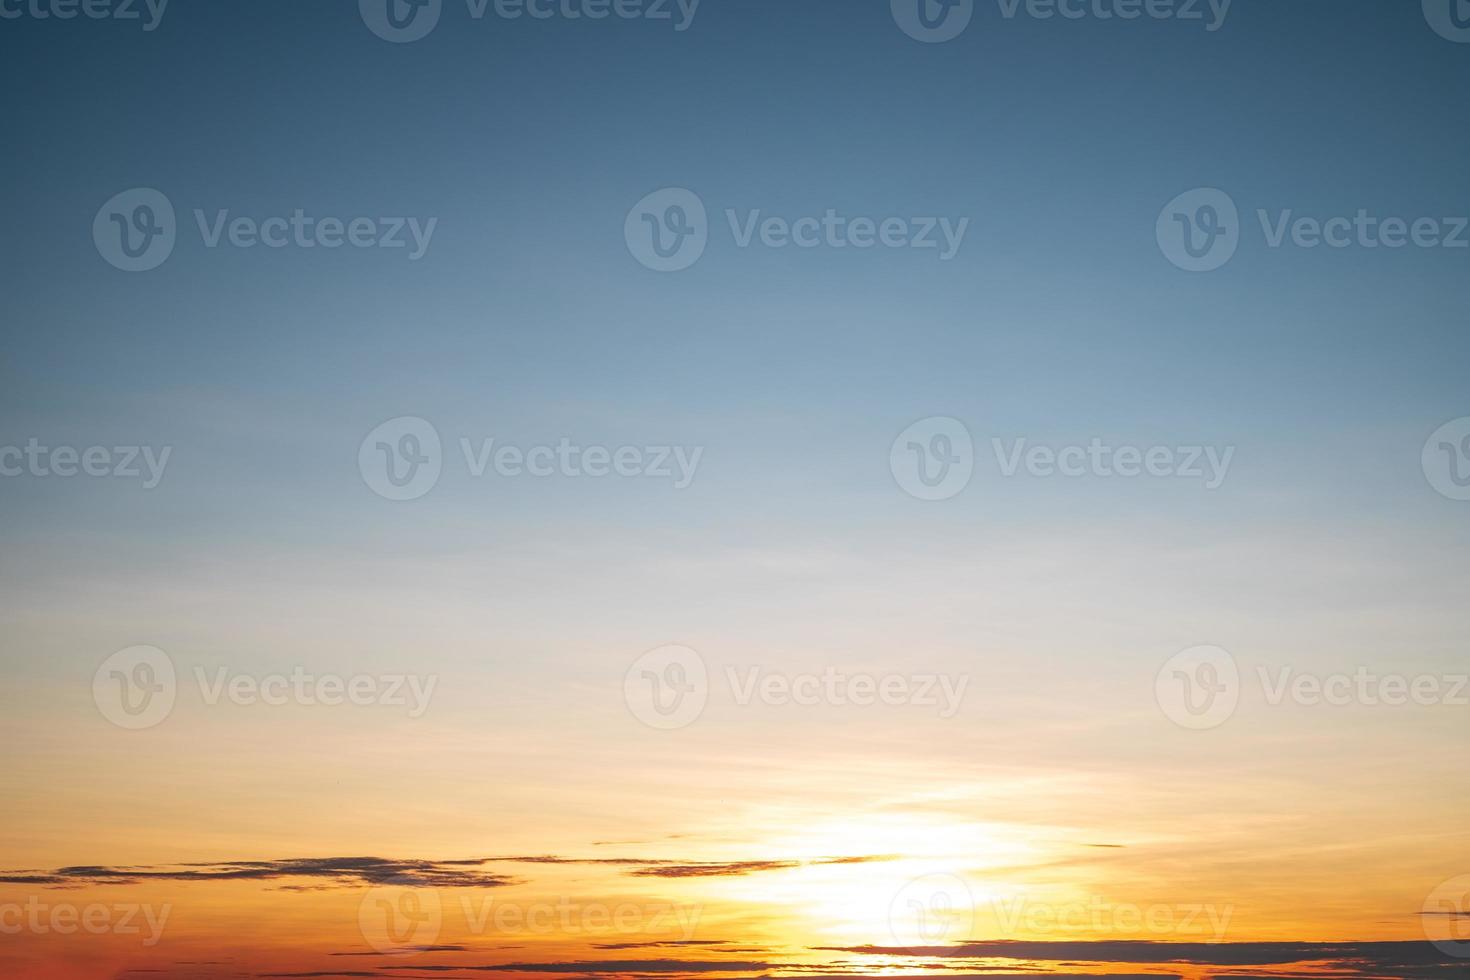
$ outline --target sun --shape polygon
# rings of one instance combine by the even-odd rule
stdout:
[[[909,814],[868,815],[855,820],[829,819],[775,835],[760,846],[763,853],[788,857],[801,863],[779,872],[709,883],[719,899],[763,907],[781,936],[794,944],[820,944],[896,946],[935,945],[974,937],[977,920],[989,906],[1004,899],[1010,886],[986,875],[986,868],[1010,868],[1037,858],[1039,849],[999,826]]]

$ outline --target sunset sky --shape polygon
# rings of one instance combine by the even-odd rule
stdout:
[[[445,0],[430,34],[393,44],[365,2],[172,2],[157,21],[49,17],[0,1],[0,66],[10,144],[0,317],[0,475],[0,738],[0,976],[46,980],[557,977],[1130,976],[1207,980],[1470,977],[1470,842],[1464,760],[1470,709],[1470,494],[1456,478],[1470,470],[1470,247],[1272,247],[1265,214],[1454,220],[1470,211],[1470,51],[1433,0],[1235,0],[1218,30],[1186,18],[1154,18],[1040,17],[981,0],[958,36],[927,44],[889,0],[708,0],[641,17],[519,17]],[[958,249],[775,246],[738,230],[752,211],[790,221],[827,215],[966,229]],[[217,216],[286,219],[294,212],[403,229],[405,249],[208,244]],[[1159,237],[1191,188],[1222,189],[1239,209],[1239,249],[1222,269],[1184,272]],[[130,273],[99,239],[131,188],[158,191],[176,212],[176,243],[158,268]],[[658,272],[632,236],[663,189],[689,191],[706,210],[707,249],[688,269]],[[1096,446],[1165,452],[1174,475],[1046,472],[1024,454]],[[57,447],[135,452],[138,475],[68,476]],[[936,490],[902,467],[909,454],[952,449],[969,478]],[[1196,713],[1193,682],[1227,685],[1230,711]]]

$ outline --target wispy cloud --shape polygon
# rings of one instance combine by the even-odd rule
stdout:
[[[1147,965],[1185,964],[1218,967],[1283,967],[1322,963],[1343,972],[1341,976],[1450,977],[1464,977],[1466,965],[1429,942],[1366,942],[1320,943],[1306,942],[1184,943],[1141,941],[990,941],[959,943],[951,946],[895,947],[869,945],[840,947],[812,947],[818,951],[933,960],[958,959],[967,961],[1005,959],[1039,962]],[[972,962],[960,968],[973,968]]]
[[[46,872],[20,872],[0,874],[0,883],[31,884],[55,887],[74,887],[80,885],[129,885],[147,881],[249,881],[312,880],[317,888],[391,884],[411,886],[488,888],[518,883],[516,878],[469,868],[484,862],[436,861],[371,857],[329,857],[149,866],[69,866]],[[295,888],[307,888],[312,886],[291,885]]]
[[[784,859],[725,862],[687,862],[683,863],[665,862],[653,863],[628,873],[636,876],[674,878],[690,877],[741,876],[764,871],[783,870],[811,865],[844,865],[897,860],[898,855],[865,855],[807,860]]]
[[[63,888],[87,885],[129,885],[152,880],[189,881],[285,881],[280,890],[310,891],[367,885],[393,884],[406,886],[487,888],[523,883],[520,878],[483,869],[492,864],[594,865],[627,867],[629,875],[668,878],[734,876],[813,865],[855,864],[896,859],[895,855],[867,855],[806,859],[780,859],[710,862],[638,857],[594,858],[547,855],[517,855],[445,860],[397,859],[374,857],[340,857],[234,861],[143,866],[72,866],[49,870],[25,870],[0,873],[0,883]]]

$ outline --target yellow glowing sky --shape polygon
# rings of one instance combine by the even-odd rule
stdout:
[[[751,624],[739,589],[707,590],[696,630],[679,604],[713,572],[635,563],[621,582],[563,577],[565,621],[539,641],[529,640],[549,608],[540,576],[487,593],[470,557],[384,567],[300,564],[140,570],[128,595],[80,579],[73,603],[33,602],[14,627],[33,652],[31,685],[7,692],[3,737],[27,751],[6,761],[6,870],[359,856],[443,861],[524,855],[701,862],[796,861],[800,866],[732,875],[673,878],[632,875],[624,864],[490,864],[519,883],[489,890],[445,888],[438,943],[519,947],[496,960],[611,956],[591,943],[692,937],[781,950],[781,962],[823,959],[805,947],[881,945],[931,933],[942,939],[1366,940],[1423,938],[1419,909],[1468,853],[1461,792],[1448,776],[1463,710],[1273,706],[1249,699],[1223,728],[1193,733],[1174,726],[1153,703],[1154,672],[1181,646],[1224,638],[1246,665],[1363,659],[1444,625],[1400,626],[1389,607],[1335,598],[1284,610],[1268,584],[1244,581],[1219,564],[1184,582],[1162,549],[1150,561],[1120,538],[1088,571],[1056,563],[1064,584],[1017,585],[1003,569],[1039,559],[999,541],[967,571],[884,569],[855,555],[847,590],[767,600],[768,618]],[[164,942],[143,952],[114,935],[68,942],[69,957],[113,950],[125,964],[170,967],[202,950],[230,949],[292,969],[364,943],[357,916],[364,889],[282,890],[320,882],[283,880],[86,886],[64,890],[0,884],[0,902],[170,903]],[[733,664],[816,670],[824,663],[942,670],[970,676],[964,706],[953,719],[914,706],[742,705],[714,696],[696,724],[657,732],[631,715],[621,696],[624,670],[645,650],[669,641],[696,647],[716,671]],[[166,723],[137,733],[113,728],[91,702],[90,673],[111,650],[141,641],[167,649],[185,676],[196,667],[416,670],[442,678],[423,718],[385,707],[207,705],[187,685]],[[631,927],[489,928],[471,921],[486,900],[527,909],[555,904],[644,910]],[[835,555],[733,560],[720,578],[737,586],[746,574],[807,581],[814,567],[844,567]],[[1244,616],[1217,617],[1209,631],[1190,628],[1206,578],[1214,596],[1273,605],[1271,629]],[[1332,567],[1336,587],[1355,593],[1365,572],[1284,543],[1269,552],[1293,573]],[[619,617],[618,605],[653,589],[670,625],[655,630]],[[912,904],[912,882],[961,882],[960,908]],[[54,955],[55,936],[16,936],[6,956]],[[921,609],[907,635],[887,618],[897,594]],[[603,638],[574,612],[592,597],[611,625]],[[1147,923],[1129,915],[1161,909],[1174,917]],[[651,924],[655,909],[685,911]],[[1133,616],[1140,604],[1173,612]],[[533,591],[542,607],[517,605]]]

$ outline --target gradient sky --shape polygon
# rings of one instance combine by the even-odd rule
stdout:
[[[896,959],[891,911],[914,880],[962,880],[976,914],[946,940],[1324,942],[1423,941],[1425,897],[1470,870],[1463,764],[1467,707],[1268,705],[1255,671],[1465,673],[1470,504],[1434,492],[1419,459],[1430,432],[1470,413],[1470,249],[1269,249],[1254,214],[1436,216],[1470,215],[1469,47],[1437,36],[1416,2],[1236,0],[1220,31],[1177,21],[1009,20],[988,0],[957,39],[924,45],[901,32],[886,0],[704,0],[687,31],[659,21],[473,20],[457,0],[423,41],[391,45],[367,30],[354,2],[171,3],[156,31],[117,21],[0,19],[10,169],[0,243],[0,445],[172,446],[164,480],[0,477],[0,730],[9,749],[1,786],[0,903],[170,904],[164,939],[0,934],[0,972],[43,977],[224,977],[359,970],[331,954],[369,949],[357,913],[370,886],[432,890],[447,910],[436,941],[469,949],[400,959],[381,976],[472,976],[464,964],[541,964],[543,972],[662,973],[778,973],[794,963],[823,969],[1287,977],[1351,961],[1360,976],[1456,976],[1416,951],[1302,950],[1161,966],[1142,951],[956,949]],[[192,209],[237,214],[438,218],[428,253],[203,247]],[[1235,446],[1227,481],[1001,476],[990,440],[1082,445],[1095,437],[1123,446]],[[470,477],[460,440],[703,448],[695,480]],[[736,248],[724,213],[969,218],[961,251]],[[961,707],[736,704],[724,674],[757,665],[786,674],[827,670],[968,678]],[[421,718],[391,707],[206,704],[193,670],[260,676],[299,668],[315,673],[435,676],[438,687]],[[1209,732],[1178,728],[1155,703],[1155,675],[1173,654],[1206,643],[1229,649],[1249,679],[1236,716]],[[624,704],[623,677],[640,654],[671,643],[698,650],[716,680],[703,716],[677,732],[648,728]],[[107,656],[141,643],[165,650],[186,680],[169,719],[143,732],[115,728],[93,704],[92,677]],[[1224,269],[1190,275],[1160,254],[1154,224],[1169,199],[1196,187],[1221,187],[1240,205],[1245,241]],[[934,415],[962,419],[977,443],[974,481],[951,500],[919,502],[896,486],[888,449],[905,427]],[[158,270],[125,274],[100,258],[90,228],[104,201],[134,186],[162,190],[180,214],[180,243]],[[389,502],[364,485],[357,449],[378,424],[403,415],[429,419],[445,442],[444,476],[421,500]],[[711,245],[690,270],[659,275],[630,256],[623,219],[647,193],[688,187],[709,207]],[[698,910],[697,926],[477,931],[460,913],[483,900]],[[1229,908],[1226,931],[1009,925],[999,909]],[[505,881],[464,885],[395,864],[550,856],[634,863],[472,865]],[[68,868],[234,867],[269,865],[225,882],[56,872]],[[270,863],[346,855],[390,862],[374,879],[331,867],[293,876]],[[693,939],[713,945],[613,951],[592,945]]]

